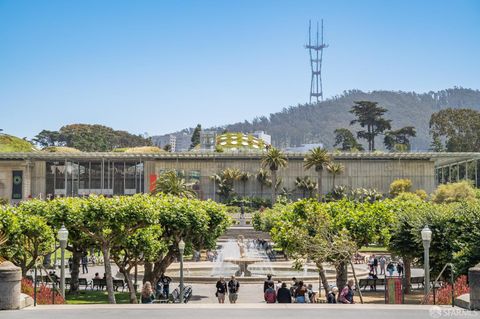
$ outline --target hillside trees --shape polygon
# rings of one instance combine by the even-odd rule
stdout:
[[[414,127],[410,126],[406,126],[397,130],[386,131],[384,139],[384,143],[387,149],[391,151],[409,151],[411,147],[410,140],[411,138],[416,136],[416,131]]]
[[[378,106],[378,102],[364,101],[355,101],[350,113],[354,114],[356,118],[350,122],[351,125],[355,124],[359,124],[361,128],[366,128],[366,130],[361,130],[357,132],[357,137],[367,140],[368,144],[368,151],[375,151],[375,137],[387,130],[391,129],[391,120],[388,120],[383,117],[387,110],[388,109]]]
[[[53,131],[43,130],[34,137],[33,142],[43,147],[54,146],[65,146],[75,148],[82,151],[91,152],[111,151],[116,148],[144,146],[151,145],[151,140],[140,135],[135,135],[125,131],[117,130],[101,125],[79,124],[72,124],[61,127],[59,131]]]
[[[456,109],[448,108],[432,114],[429,122],[430,132],[433,139],[433,147],[440,150],[444,147],[448,152],[477,152],[480,148],[480,112],[472,109]]]
[[[350,130],[346,128],[339,128],[334,130],[335,138],[335,142],[333,146],[336,147],[336,146],[340,146],[340,150],[345,151],[362,151],[364,150],[363,146],[359,143],[358,142]]]

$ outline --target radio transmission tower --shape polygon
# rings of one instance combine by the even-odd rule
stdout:
[[[323,50],[329,46],[323,42],[323,18],[321,21],[321,37],[319,40],[319,24],[317,21],[316,36],[315,42],[313,45],[312,42],[311,19],[309,22],[309,36],[308,45],[305,45],[305,48],[309,50],[310,61],[311,67],[311,78],[310,99],[310,103],[312,102],[312,98],[319,102],[319,100],[323,100],[323,95],[322,84],[321,71],[323,54]]]

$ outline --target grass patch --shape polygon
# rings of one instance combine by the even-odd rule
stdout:
[[[108,304],[108,295],[106,291],[86,290],[85,291],[81,290],[78,295],[67,295],[67,304]],[[122,304],[129,304],[129,292],[116,292],[115,295],[117,303]]]
[[[14,136],[9,135],[0,133],[0,152],[31,152],[35,150],[35,149],[31,143],[27,141]]]
[[[360,252],[388,252],[388,248],[387,247],[377,246],[365,246],[359,249]]]

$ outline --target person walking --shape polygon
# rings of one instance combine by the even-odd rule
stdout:
[[[235,304],[238,298],[238,293],[240,284],[239,283],[236,279],[235,276],[231,276],[231,280],[228,283],[228,287],[229,299],[230,303]]]
[[[292,301],[292,296],[290,291],[291,290],[287,288],[287,284],[286,283],[282,283],[281,287],[278,289],[277,294],[277,302],[280,303],[291,303]]]
[[[267,288],[264,294],[264,298],[267,304],[268,303],[276,303],[277,297],[277,296],[273,282],[267,287]]]
[[[225,294],[227,294],[227,284],[224,279],[224,277],[220,277],[216,284],[216,292],[215,294],[219,302],[219,303],[223,304],[225,301]]]
[[[73,267],[73,259],[71,256],[68,260],[68,265],[69,271],[71,274]]]
[[[354,291],[353,289],[354,281],[355,280],[351,279],[347,281],[347,286],[344,287],[341,292],[339,297],[339,301],[342,303],[347,304],[354,304]]]
[[[373,266],[374,274],[377,275],[378,273],[378,259],[374,254],[373,257]]]
[[[88,273],[88,258],[87,254],[84,254],[82,257],[81,261],[82,269],[82,274]]]
[[[396,270],[397,269],[398,276],[402,276],[404,271],[404,268],[402,260],[401,262],[400,260],[397,264]]]
[[[338,292],[338,288],[337,287],[333,287],[331,291],[330,290],[327,296],[327,303],[333,303],[331,304],[337,303],[336,296]]]
[[[169,286],[172,280],[169,276],[167,276],[163,273],[160,278],[159,280],[161,283],[163,287],[163,292],[164,298],[168,299],[169,297]]]

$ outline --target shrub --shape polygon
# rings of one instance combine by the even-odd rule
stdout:
[[[398,196],[401,193],[410,192],[412,187],[412,183],[410,179],[398,179],[393,181],[390,185],[390,191],[389,189],[390,194],[394,197]]]
[[[451,304],[451,300],[452,284],[446,284],[437,291],[436,292],[436,303],[440,305],[447,305]],[[455,280],[454,295],[455,298],[463,294],[469,293],[469,287],[467,283],[467,276],[463,275],[459,277]],[[429,301],[431,305],[433,302],[433,294]]]
[[[37,304],[42,305],[52,304],[52,289],[48,287],[44,284],[41,284],[37,289]],[[34,287],[32,281],[25,278],[23,278],[21,282],[21,292],[26,294],[33,298],[34,298]],[[55,292],[54,303],[57,304],[64,304],[65,302],[63,298],[59,293]]]
[[[425,200],[415,193],[405,192],[401,192],[403,193],[399,193],[396,197],[396,200],[405,201],[420,201]]]
[[[447,203],[465,201],[471,201],[476,199],[476,194],[475,190],[472,186],[471,182],[467,181],[460,181],[462,182],[451,183],[439,185],[432,197],[432,200],[437,203]]]
[[[425,190],[421,189],[417,189],[414,193],[423,200],[426,200],[428,196],[428,195]]]

